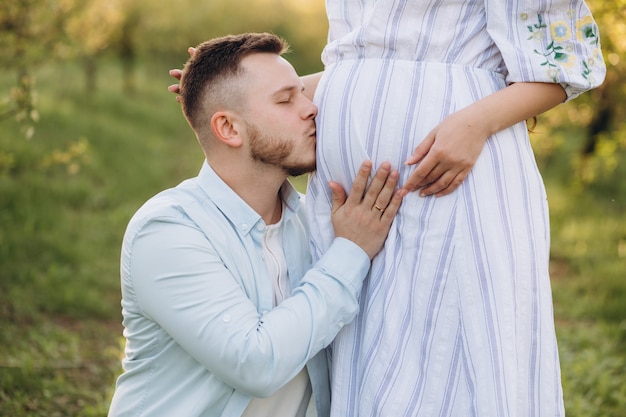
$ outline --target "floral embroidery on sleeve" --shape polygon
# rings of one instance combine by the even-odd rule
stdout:
[[[549,27],[545,22],[542,14],[537,14],[537,23],[526,26],[531,35],[527,39],[545,45],[544,39],[548,38],[549,42],[541,51],[535,48],[533,52],[545,58],[541,65],[546,68],[546,73],[553,82],[558,82],[561,71],[569,72],[580,62],[581,76],[590,83],[593,83],[592,74],[592,68],[595,63],[594,57],[600,56],[598,30],[593,18],[588,14],[575,22],[575,39],[580,42],[585,43],[595,48],[593,56],[581,60],[574,52],[572,28],[566,20],[560,20],[552,22]],[[519,17],[524,21],[528,19],[528,15],[524,13]]]
[[[599,41],[598,30],[597,26],[590,15],[588,15],[583,18],[578,20],[576,23],[577,37],[580,41],[585,42],[597,47],[599,46]]]

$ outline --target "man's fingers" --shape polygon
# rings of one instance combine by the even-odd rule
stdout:
[[[394,194],[399,178],[399,174],[397,170],[392,170],[389,174],[383,187],[375,198],[374,203],[373,209],[379,211],[381,215],[383,211],[385,211],[391,200]]]
[[[399,189],[394,192],[392,197],[389,203],[383,213],[382,212],[381,221],[385,222],[389,224],[393,221],[398,211],[402,201],[408,192],[403,189]]]
[[[383,215],[396,198],[395,204],[390,208],[392,213],[397,212],[397,206],[398,202],[395,193],[399,178],[399,174],[397,170],[391,170],[391,164],[388,162],[383,162],[368,185],[368,180],[370,176],[372,165],[371,161],[365,161],[361,166],[356,176],[349,194],[346,199],[345,192],[338,183],[333,182],[329,182],[329,186],[331,187],[333,212],[338,209],[344,204],[365,212],[369,211],[379,216]]]
[[[391,166],[389,162],[383,162],[378,169],[371,182],[363,199],[363,203],[370,207],[374,207],[376,202],[385,186],[391,173]],[[384,209],[392,192],[393,191],[387,193],[387,202],[384,201],[384,194],[378,206]],[[395,184],[393,184],[391,189],[395,188]],[[396,184],[397,182],[397,178],[395,178]]]
[[[331,180],[328,184],[332,194],[332,211],[333,213],[341,207],[345,203],[346,199],[346,195],[345,191],[342,186],[338,183]]]
[[[364,161],[361,165],[358,171],[349,194],[347,198],[347,202],[354,205],[358,205],[361,201],[366,190],[367,184],[372,167],[372,161]]]
[[[328,182],[332,193],[332,214],[331,219],[336,236],[348,239],[360,246],[368,255],[370,259],[381,249],[402,199],[407,191],[401,190],[393,193],[399,179],[399,173],[395,170],[391,171],[391,165],[387,162],[383,163],[374,176],[368,188],[368,181],[372,168],[372,161],[366,161],[361,166],[356,176],[349,194],[346,199],[346,194],[340,184],[332,181]]]

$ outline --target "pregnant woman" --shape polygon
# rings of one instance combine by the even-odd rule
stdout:
[[[314,257],[319,257],[332,242],[330,178],[349,188],[362,160],[391,161],[401,172],[401,185],[413,191],[405,199],[384,248],[376,258],[362,292],[360,316],[340,332],[332,347],[332,413],[333,417],[474,416],[563,416],[564,411],[548,269],[549,253],[549,223],[545,189],[529,141],[526,120],[601,84],[605,73],[596,24],[583,0],[326,0],[330,39],[323,53],[325,69],[315,92],[318,114],[317,173],[311,177],[306,201],[312,227]]]

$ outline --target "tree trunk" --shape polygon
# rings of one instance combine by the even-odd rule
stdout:
[[[135,78],[136,64],[135,31],[137,25],[139,20],[138,16],[132,14],[131,16],[127,17],[122,28],[121,37],[119,43],[119,51],[123,69],[123,92],[133,94],[136,90],[136,82]]]
[[[596,150],[598,141],[601,134],[610,130],[614,115],[615,109],[610,92],[613,87],[606,81],[598,90],[598,95],[594,101],[597,105],[596,110],[587,129],[586,139],[581,150],[581,154],[585,157],[593,155]]]
[[[97,88],[97,59],[95,55],[87,55],[84,59],[85,85],[85,89],[87,94],[92,94],[96,92]]]

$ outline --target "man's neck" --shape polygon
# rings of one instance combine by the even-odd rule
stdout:
[[[254,210],[260,215],[266,224],[273,224],[279,221],[282,215],[282,199],[280,194],[280,190],[287,178],[286,174],[277,169],[268,169],[259,171],[258,169],[248,169],[222,163],[210,163],[213,169],[220,178]]]

